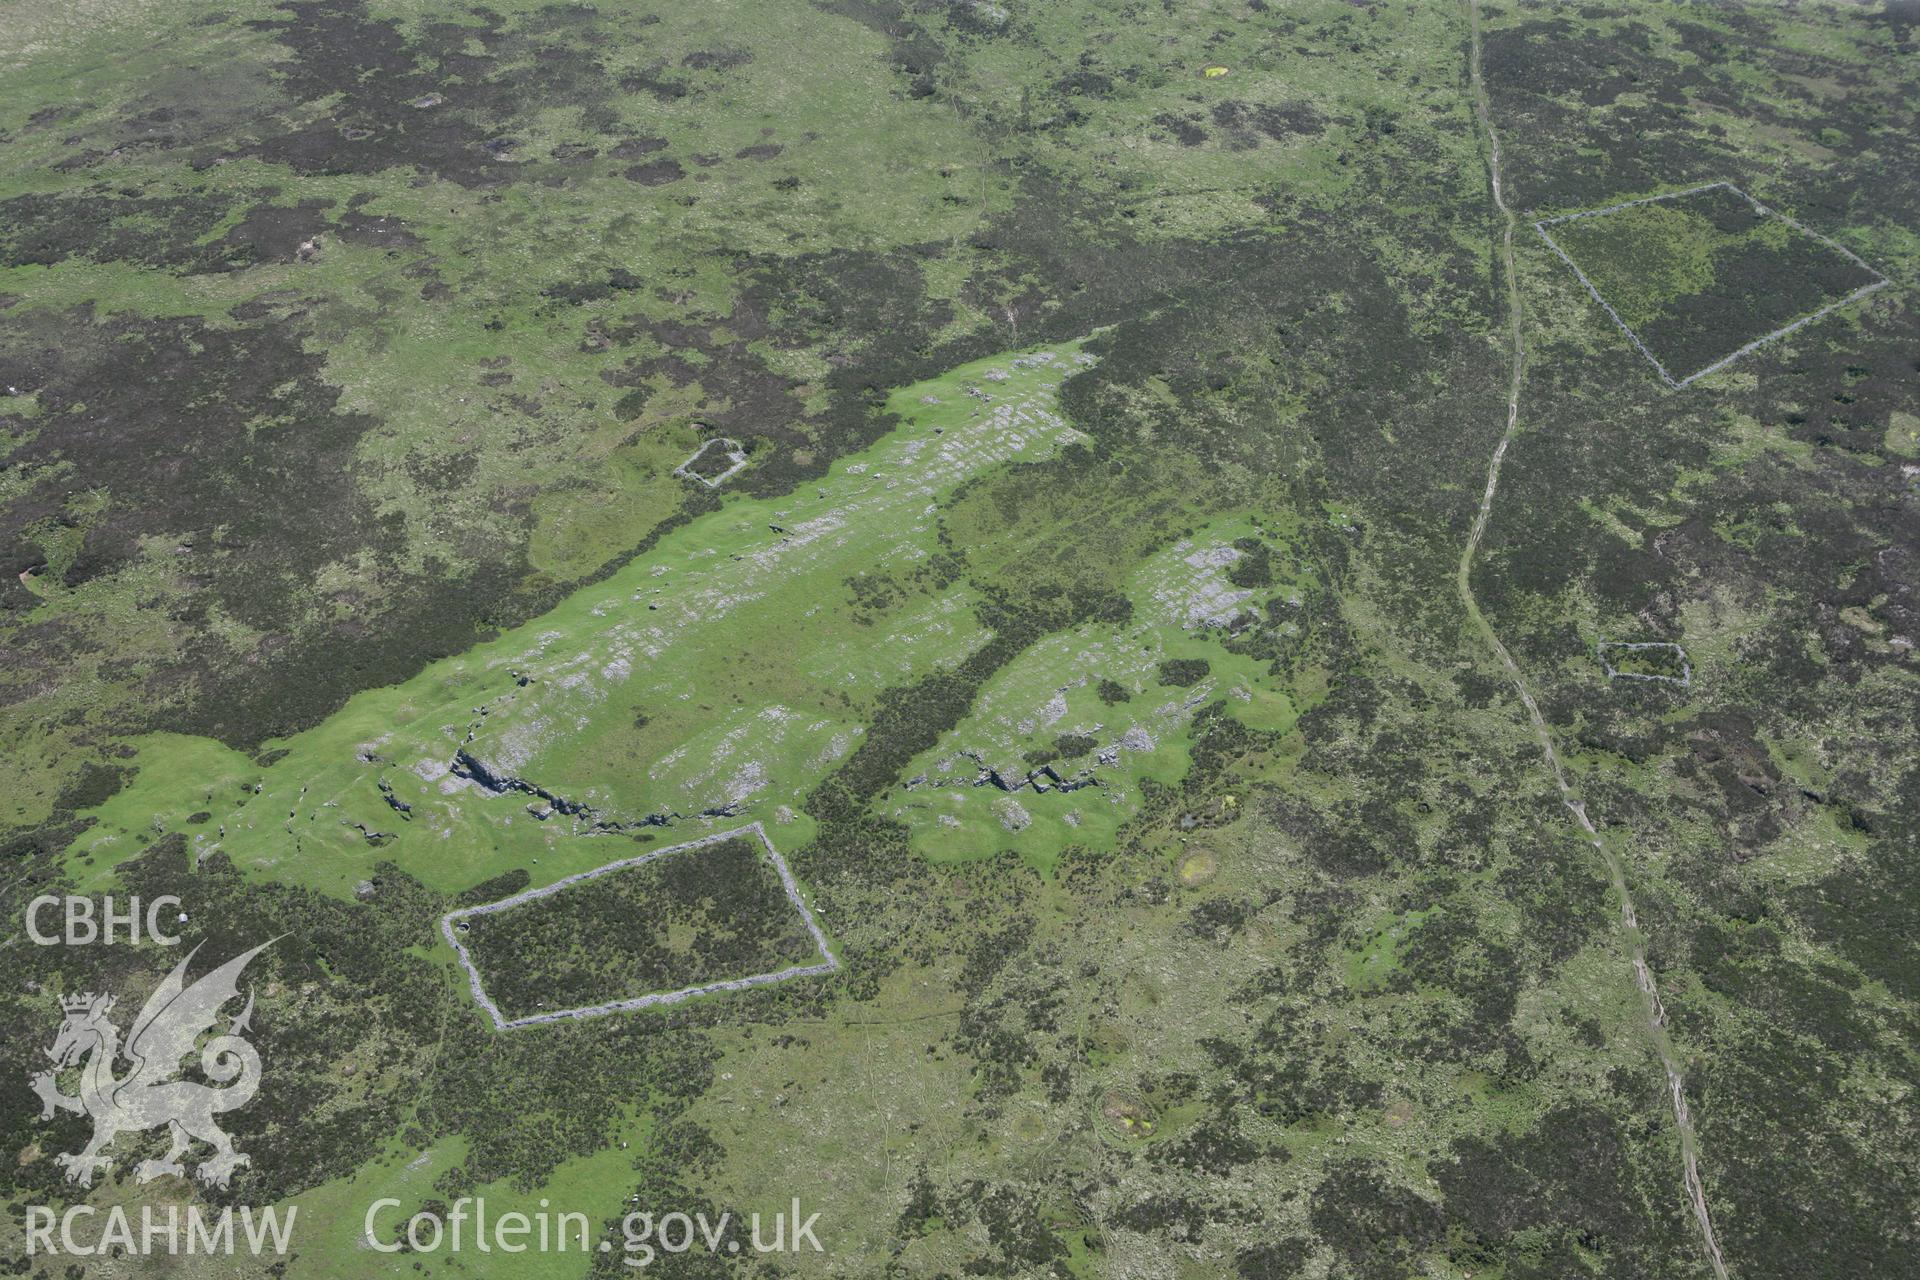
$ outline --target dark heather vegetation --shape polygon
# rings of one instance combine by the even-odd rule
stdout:
[[[1156,678],[1160,684],[1173,687],[1192,687],[1208,676],[1210,668],[1204,659],[1170,659],[1159,664]]]
[[[1686,377],[1730,355],[1749,342],[1875,282],[1876,275],[1809,234],[1755,208],[1749,200],[1728,187],[1714,187],[1664,200],[1548,226],[1547,231],[1674,378]]]
[[[462,918],[463,940],[496,1005],[509,1018],[586,1006],[771,972],[820,959],[806,928],[757,842],[744,837],[662,855],[497,911]]]

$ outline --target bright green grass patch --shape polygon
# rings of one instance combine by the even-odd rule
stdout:
[[[1224,641],[1234,628],[1265,625],[1265,601],[1297,594],[1299,583],[1238,587],[1229,576],[1241,555],[1235,541],[1264,537],[1252,520],[1239,516],[1208,525],[1137,566],[1125,585],[1134,612],[1128,624],[1091,623],[1043,640],[1020,655],[984,688],[968,717],[900,771],[906,783],[892,794],[888,811],[911,828],[914,848],[937,861],[965,861],[1012,849],[1037,866],[1051,866],[1068,846],[1109,847],[1120,826],[1139,811],[1143,783],[1177,783],[1189,769],[1194,715],[1209,702],[1223,701],[1229,715],[1252,729],[1279,733],[1291,727],[1300,712],[1295,691],[1278,684],[1263,662],[1229,650]],[[1179,686],[1161,682],[1168,663],[1205,674]]]
[[[168,830],[185,830],[203,853],[218,847],[243,869],[343,894],[388,858],[433,887],[453,892],[512,868],[528,868],[537,884],[608,861],[630,847],[576,836],[622,830],[655,839],[650,822],[702,830],[702,817],[765,820],[775,841],[790,848],[812,832],[799,804],[857,746],[880,693],[962,660],[987,638],[973,615],[971,588],[933,572],[936,504],[967,478],[1000,464],[1044,459],[1079,436],[1056,412],[1056,386],[1075,369],[1076,344],[1043,354],[982,360],[891,396],[902,425],[867,451],[837,463],[824,479],[782,499],[736,499],[662,540],[657,549],[530,623],[393,687],[363,693],[321,725],[276,745],[248,791],[242,757],[213,747],[149,738],[134,782],[108,805],[75,850],[103,871]],[[858,585],[879,577],[895,585],[881,601]],[[211,805],[211,823],[180,826],[189,814]]]
[[[391,1199],[400,1203],[380,1207],[373,1221],[375,1235],[384,1246],[404,1239],[407,1220],[430,1205],[445,1220],[452,1200],[435,1185],[441,1176],[463,1164],[466,1142],[455,1137],[417,1154],[396,1143],[349,1178],[337,1179],[292,1198],[299,1208],[300,1249],[287,1274],[298,1279],[418,1276],[418,1255],[405,1251],[388,1254],[365,1245],[368,1214],[378,1200]],[[484,1200],[490,1225],[510,1213],[521,1213],[537,1224],[543,1211],[558,1242],[560,1213],[585,1215],[588,1252],[598,1252],[603,1224],[621,1215],[638,1150],[649,1140],[654,1125],[645,1110],[614,1125],[603,1148],[591,1155],[568,1160],[537,1188],[521,1188],[507,1178],[478,1186],[462,1194]],[[511,1274],[539,1280],[579,1276],[587,1262],[580,1248],[578,1223],[569,1220],[565,1248],[530,1249],[511,1258]],[[444,1248],[432,1257],[435,1272],[488,1278],[500,1274],[501,1254],[481,1251],[473,1237],[473,1209],[470,1203],[461,1251]],[[537,1241],[537,1232],[521,1242]]]

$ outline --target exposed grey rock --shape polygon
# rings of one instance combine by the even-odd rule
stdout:
[[[1016,833],[1025,829],[1032,824],[1032,816],[1020,803],[1009,796],[996,802],[995,811],[1003,827],[1010,832]]]

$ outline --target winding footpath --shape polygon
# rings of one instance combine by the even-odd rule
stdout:
[[[1722,1280],[1729,1274],[1714,1231],[1698,1166],[1698,1143],[1686,1099],[1682,1074],[1667,1027],[1665,1010],[1646,958],[1645,939],[1639,928],[1622,860],[1599,832],[1564,770],[1550,729],[1521,670],[1479,607],[1470,582],[1473,562],[1491,515],[1506,452],[1516,433],[1524,363],[1522,312],[1513,247],[1518,220],[1504,199],[1500,148],[1482,72],[1482,41],[1478,0],[1466,0],[1470,31],[1470,82],[1476,117],[1486,140],[1493,200],[1504,221],[1500,257],[1507,291],[1512,358],[1506,424],[1489,464],[1485,489],[1457,570],[1456,585],[1462,605],[1521,700],[1562,799],[1603,860],[1617,898],[1635,983],[1641,994],[1649,1037],[1664,1069],[1681,1147],[1685,1190],[1714,1274]]]

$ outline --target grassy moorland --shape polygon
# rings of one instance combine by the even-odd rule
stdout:
[[[1914,1250],[1916,964],[1916,397],[1910,292],[1920,260],[1914,6],[1479,5],[1485,122],[1469,87],[1469,10],[1458,5],[1251,0],[575,4],[538,0],[251,0],[229,5],[14,0],[0,23],[0,897],[12,919],[40,892],[181,897],[185,941],[215,959],[277,937],[250,972],[265,1083],[229,1128],[251,1160],[227,1196],[303,1207],[296,1258],[220,1260],[218,1274],[501,1276],[497,1257],[373,1253],[359,1242],[367,1204],[570,1208],[604,1231],[626,1210],[769,1212],[803,1193],[828,1252],[779,1259],[788,1275],[1709,1277],[1662,1058],[1678,1064],[1716,1237],[1735,1277],[1899,1274]],[[570,1024],[494,1032],[436,928],[442,914],[752,819],[763,822],[832,939],[839,973]],[[1890,285],[1685,388],[1669,389],[1527,222],[1726,180],[1886,272]],[[1568,248],[1658,351],[1715,358],[1853,286],[1817,243],[1707,199],[1565,223]],[[0,948],[0,1129],[6,1265],[29,1275],[106,1261],[22,1256],[25,1205],[180,1203],[202,1191],[116,1169],[82,1194],[53,1159],[86,1141],[82,1116],[41,1121],[27,1084],[75,991],[137,1007],[178,956],[160,947],[34,947]],[[1637,912],[1562,801],[1527,710],[1454,585],[1514,392],[1515,423],[1470,576],[1480,618],[1510,654]],[[613,964],[556,919],[512,980],[526,1002]],[[1691,682],[1608,679],[1601,642],[1683,647]],[[613,1252],[519,1258],[512,1275],[628,1274]],[[776,1274],[771,1263],[693,1253],[653,1263],[664,1275]],[[1485,125],[1501,140],[1501,194],[1524,232],[1504,254]],[[112,1260],[113,1274],[215,1274],[184,1258]],[[713,488],[674,470],[725,453],[747,461]],[[1654,1038],[1632,961],[1642,954],[1667,1020]],[[716,900],[702,955],[734,937]]]

